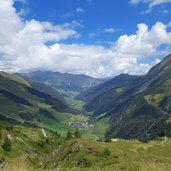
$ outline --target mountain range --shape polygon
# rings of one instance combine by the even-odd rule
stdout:
[[[90,88],[96,86],[104,81],[102,80],[90,77],[86,75],[82,74],[78,75],[79,74],[72,74],[56,72],[48,71],[33,71],[35,72],[25,73],[18,73],[18,75],[23,77],[23,78],[27,80],[31,80],[36,82],[43,83],[50,86],[50,87],[54,88],[63,93],[68,95],[73,94],[73,92],[77,93],[77,94]]]
[[[38,71],[22,74],[10,74],[3,72],[0,73],[0,109],[1,107],[0,116],[6,120],[13,119],[19,122],[33,124],[38,126],[45,125],[47,126],[50,123],[61,123],[65,121],[65,129],[69,128],[66,123],[70,121],[65,118],[70,118],[78,116],[84,112],[84,115],[88,115],[90,117],[89,122],[95,126],[95,130],[98,124],[104,124],[103,134],[107,137],[114,137],[127,139],[134,138],[144,140],[148,137],[153,138],[157,136],[170,133],[171,99],[171,55],[169,55],[155,66],[145,75],[140,76],[123,74],[109,80],[102,80],[83,75],[77,75],[48,71]],[[72,95],[72,99],[70,103],[66,103],[66,97],[70,92]],[[73,104],[79,105],[79,110]],[[83,107],[80,103],[84,104]]]
[[[101,80],[83,75],[63,74],[54,72],[40,71],[24,74],[11,74],[4,72],[0,72],[0,167],[9,170],[45,170],[62,169],[81,170],[85,169],[92,170],[129,170],[159,170],[170,170],[171,166],[170,162],[171,122],[171,55],[168,55],[145,75],[138,76],[134,75],[123,74],[108,80],[103,79]]]

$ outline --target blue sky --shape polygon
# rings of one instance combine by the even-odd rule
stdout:
[[[25,9],[30,11],[28,13],[24,18],[29,20],[33,18],[40,21],[48,21],[54,24],[61,24],[67,22],[75,21],[79,22],[84,26],[78,29],[81,34],[81,38],[77,40],[66,40],[65,43],[73,43],[96,44],[100,41],[105,42],[116,41],[118,37],[124,34],[131,34],[135,33],[136,29],[138,23],[146,23],[150,27],[154,25],[157,21],[161,21],[164,23],[168,23],[171,19],[170,14],[171,10],[171,4],[162,4],[154,7],[152,11],[147,14],[143,14],[148,8],[148,4],[139,4],[135,5],[131,4],[129,0],[115,0],[79,0],[47,0],[27,0],[27,3],[16,3],[15,5],[18,10],[25,8]],[[109,28],[115,29],[113,33],[102,32]],[[88,34],[93,34],[98,33],[95,35],[90,38]],[[77,9],[82,9],[82,12],[77,12]]]
[[[13,72],[20,71],[24,72],[39,69],[75,73],[84,73],[96,77],[100,77],[117,75],[121,73],[138,74],[144,74],[154,65],[170,52],[171,38],[171,19],[170,15],[171,11],[171,0],[124,0],[120,1],[108,0],[38,0],[2,0],[0,3],[0,8],[4,9],[0,14],[0,18],[4,19],[3,23],[4,27],[8,27],[8,23],[5,21],[5,17],[13,19],[12,26],[6,30],[0,29],[0,34],[2,41],[0,44],[0,70]],[[3,35],[10,35],[9,39],[3,39]],[[27,66],[25,61],[28,61]],[[8,46],[8,53],[6,51]]]

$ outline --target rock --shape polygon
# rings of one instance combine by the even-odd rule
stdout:
[[[75,141],[76,142],[74,142],[70,145],[72,146],[71,149],[72,152],[77,152],[81,149],[82,145],[79,143]]]
[[[79,159],[81,160],[77,161],[76,166],[79,167],[83,167],[81,168],[86,167],[88,166],[88,162],[87,159],[83,158],[84,159]]]
[[[37,156],[37,154],[30,149],[26,149],[26,153],[31,157],[33,158]]]
[[[97,151],[91,148],[87,148],[88,152],[91,154],[97,154]]]
[[[4,159],[6,158],[0,157],[0,169],[3,169],[7,164],[6,160]]]

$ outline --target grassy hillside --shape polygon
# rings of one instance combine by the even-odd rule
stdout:
[[[108,143],[95,141],[81,138],[82,139],[76,139],[66,140],[59,137],[57,133],[44,130],[45,136],[41,129],[37,128],[30,128],[19,126],[14,126],[12,127],[4,123],[0,123],[0,130],[1,134],[0,143],[0,159],[2,170],[9,171],[11,170],[15,171],[24,170],[26,171],[37,170],[41,171],[46,170],[88,170],[92,171],[97,170],[109,171],[110,170],[140,171],[151,171],[153,170],[158,171],[171,170],[171,139],[165,137],[151,141],[147,143],[143,143],[135,140],[130,141],[118,139],[113,139],[113,142]],[[7,137],[10,139],[12,146],[10,151],[6,151],[2,146],[4,142],[5,137]]]
[[[81,117],[71,113],[78,113],[73,109],[68,106],[65,102],[63,97],[55,90],[51,88],[46,85],[40,84],[41,83],[28,82],[21,78],[13,74],[3,73],[5,72],[0,72],[0,99],[1,103],[0,104],[0,118],[11,123],[17,123],[35,126],[36,125],[55,130],[59,130],[63,135],[67,132],[69,128],[68,122],[73,118],[78,119]]]
[[[18,82],[19,83],[27,86],[31,86],[30,85],[27,81],[20,77],[14,74],[4,73],[6,72],[1,71],[0,73],[0,77],[6,78],[6,79]]]
[[[21,78],[15,75],[2,72],[0,75],[0,102],[1,100],[0,107],[0,119],[4,121],[9,121],[7,122],[17,124],[24,125],[28,125],[32,127],[36,126],[59,132],[63,137],[67,133],[68,129],[73,130],[77,127],[80,127],[83,135],[85,137],[93,139],[97,139],[96,135],[95,137],[94,127],[90,128],[89,120],[87,120],[87,117],[81,112],[83,104],[82,101],[75,100],[74,98],[66,96],[62,96],[54,89],[45,84],[34,82],[32,81],[28,82]],[[104,132],[101,132],[100,137],[104,137]],[[95,127],[96,130],[96,124]]]

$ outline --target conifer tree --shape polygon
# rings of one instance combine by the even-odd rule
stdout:
[[[5,137],[4,142],[2,145],[2,148],[6,151],[11,151],[12,147],[12,145],[11,140],[7,137]]]
[[[73,136],[70,130],[68,130],[67,134],[66,139],[69,140],[73,138]]]
[[[74,137],[77,138],[81,138],[81,135],[79,129],[77,128],[74,134]]]

